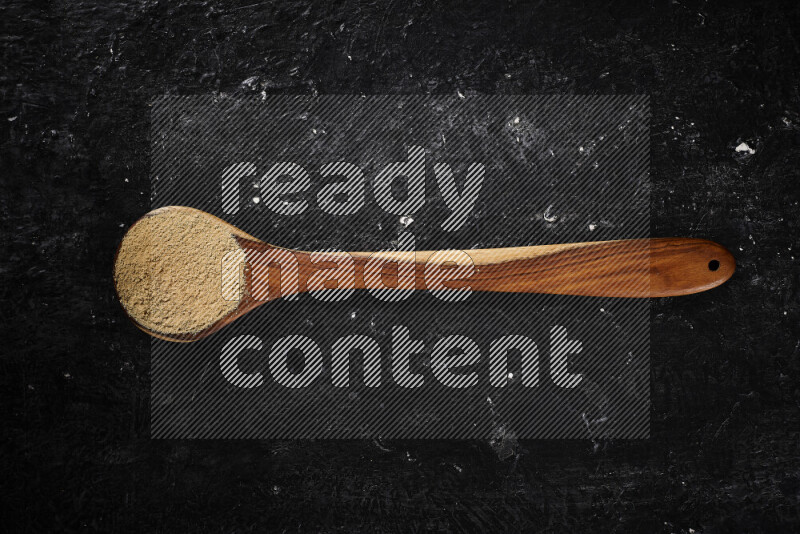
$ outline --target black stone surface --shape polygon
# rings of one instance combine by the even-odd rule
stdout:
[[[199,532],[296,531],[523,531],[788,532],[800,529],[800,271],[797,267],[800,162],[799,11],[796,2],[708,4],[704,2],[381,2],[82,2],[9,0],[0,6],[0,208],[2,215],[0,404],[2,431],[0,522],[6,531]],[[652,439],[643,441],[242,441],[154,441],[149,438],[149,339],[128,323],[114,295],[111,277],[112,254],[126,227],[148,209],[148,101],[160,94],[247,93],[263,91],[282,94],[381,93],[649,93],[652,110],[652,235],[710,238],[733,250],[740,266],[729,284],[705,294],[652,302]],[[735,150],[743,142],[755,152]]]

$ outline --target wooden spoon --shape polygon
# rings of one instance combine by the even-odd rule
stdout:
[[[195,341],[211,334],[264,303],[286,295],[318,289],[381,289],[390,288],[455,290],[467,286],[477,291],[532,293],[603,297],[647,298],[686,295],[711,289],[729,280],[735,269],[735,259],[720,245],[703,239],[673,238],[622,240],[476,250],[449,253],[432,251],[352,252],[311,253],[272,246],[207,213],[192,208],[173,206],[153,210],[131,226],[120,244],[115,260],[114,277],[119,299],[133,323],[152,336],[171,341]],[[454,266],[454,258],[472,264],[458,273],[472,273],[467,279],[451,281],[441,276]],[[321,275],[336,267],[350,266],[350,275],[331,280]],[[376,270],[375,266],[387,262],[390,267]],[[398,273],[405,273],[404,283],[399,281]]]

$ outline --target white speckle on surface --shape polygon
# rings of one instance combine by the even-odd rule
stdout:
[[[405,227],[407,227],[413,223],[414,219],[408,216],[403,216],[399,218],[399,223]]]
[[[253,197],[253,200],[252,198],[254,204],[258,204],[260,201],[261,200],[260,197],[256,196],[257,197]]]
[[[18,117],[16,116],[12,116],[14,117],[10,117],[6,120],[8,120],[8,122],[12,122],[16,121]]]
[[[357,315],[357,313],[358,312],[355,311],[351,312],[350,317],[351,319],[355,319]]]
[[[579,153],[581,153],[581,154],[585,152],[585,150],[583,146],[580,146],[578,149]]]
[[[594,223],[590,223],[588,226],[589,231],[594,231],[597,227],[598,226]]]
[[[507,79],[511,79],[511,74],[509,73],[505,73],[504,76]]]
[[[253,89],[256,85],[258,81],[258,76],[254,76],[248,78],[241,83],[241,86],[246,87],[249,89]]]
[[[63,374],[64,378],[69,379],[73,378],[69,372],[64,372]]]
[[[543,219],[547,222],[549,223],[553,223],[557,221],[558,217],[557,215],[551,214],[552,205],[550,205],[545,211],[543,215]]]
[[[513,119],[513,124],[519,124],[520,122],[520,117],[518,116]]]
[[[743,142],[742,142],[734,149],[738,153],[747,153],[751,155],[755,153],[755,150],[750,147],[747,143]]]
[[[314,128],[312,128],[312,133],[316,135],[317,134],[317,130]]]
[[[392,452],[391,448],[387,447],[381,443],[380,438],[375,438],[372,442],[378,449],[384,452]],[[383,408],[383,403],[381,403],[381,407]]]
[[[457,89],[457,94],[459,98],[464,99],[465,99],[465,95],[461,93],[461,91]]]
[[[515,375],[511,372],[509,372],[508,375],[507,374],[509,380],[513,380],[514,376]]]
[[[351,55],[347,55],[347,59],[350,61],[352,61],[352,59]]]

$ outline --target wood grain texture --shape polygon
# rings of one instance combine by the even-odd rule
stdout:
[[[472,266],[473,274],[466,279],[443,283],[446,288],[456,289],[468,286],[475,291],[530,293],[607,297],[646,298],[687,295],[711,289],[727,281],[735,270],[735,260],[725,248],[711,241],[686,238],[659,238],[472,250],[460,251]],[[331,284],[331,288],[380,289],[386,287],[405,287],[418,290],[428,289],[431,266],[456,267],[454,262],[442,261],[443,253],[435,251],[351,252],[355,265],[355,279],[352,284]],[[345,261],[341,253],[318,255],[313,262],[309,252],[291,251],[299,263],[299,292],[307,291],[306,281],[321,267],[330,268]],[[370,259],[383,260],[388,264],[380,280],[364,276],[365,266]],[[270,245],[239,240],[245,249],[260,254],[270,249]],[[249,277],[251,286],[262,288],[266,283],[264,269],[259,269],[261,276]],[[403,285],[398,279],[398,271],[413,271],[414,283]],[[269,301],[281,295],[271,291]]]

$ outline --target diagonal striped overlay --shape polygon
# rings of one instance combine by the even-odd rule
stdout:
[[[202,209],[267,242],[284,247],[309,250],[463,250],[649,237],[649,100],[643,96],[350,96],[270,96],[249,99],[218,96],[163,97],[153,102],[151,122],[151,208],[178,204]],[[159,438],[490,438],[500,431],[522,438],[645,438],[649,436],[649,304],[648,300],[473,292],[464,298],[444,298],[428,292],[355,290],[324,301],[307,294],[265,304],[210,337],[191,343],[152,342],[151,436]],[[391,179],[388,166],[412,175],[421,169],[424,188],[412,190],[412,178]]]

